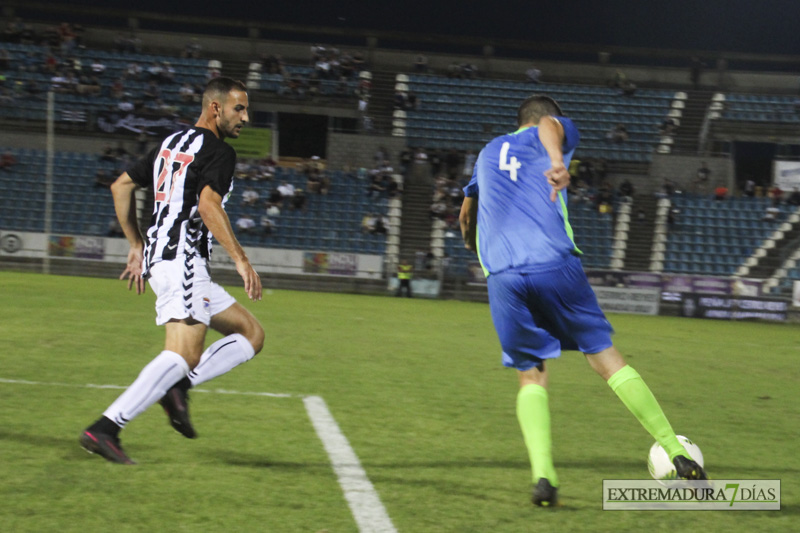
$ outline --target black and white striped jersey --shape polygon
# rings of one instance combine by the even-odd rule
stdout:
[[[209,129],[194,127],[171,134],[157,147],[128,170],[131,179],[142,188],[152,188],[154,195],[154,208],[150,226],[146,234],[143,273],[146,277],[152,264],[165,260],[173,260],[181,256],[210,258],[212,235],[203,222],[198,212],[198,202],[201,191],[208,185],[223,198],[223,207],[232,190],[236,158],[235,150],[215,136]]]

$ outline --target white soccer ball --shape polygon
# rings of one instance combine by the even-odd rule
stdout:
[[[659,481],[666,480],[673,480],[678,479],[676,470],[667,453],[657,441],[651,446],[648,457],[648,468],[650,473],[653,478]],[[696,444],[686,437],[678,434],[677,438],[695,462],[704,468],[704,460],[703,455],[700,449]]]

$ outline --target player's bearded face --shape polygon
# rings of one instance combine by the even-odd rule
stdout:
[[[220,114],[218,118],[218,128],[223,137],[238,138],[242,127],[250,120],[247,112],[248,104],[248,100],[247,93],[235,90],[228,93],[227,97],[220,110]]]

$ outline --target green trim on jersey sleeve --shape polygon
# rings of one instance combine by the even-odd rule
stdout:
[[[565,225],[565,229],[569,238],[572,242],[574,247],[574,251],[582,255],[583,253],[576,245],[574,241],[574,236],[573,231],[569,223],[568,218],[568,210],[564,199],[561,191],[559,191],[558,194],[564,218]]]
[[[484,274],[488,279],[490,273],[484,265],[480,255],[480,248],[479,241],[480,237],[480,232],[478,227],[476,227],[476,246],[478,258],[480,264]]]

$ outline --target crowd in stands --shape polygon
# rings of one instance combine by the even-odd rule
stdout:
[[[464,197],[463,189],[471,178],[477,155],[472,150],[460,151],[454,148],[447,150],[432,149],[428,151],[422,148],[416,148],[413,153],[409,150],[402,153],[400,159],[403,166],[411,157],[415,163],[429,163],[434,180],[431,206],[429,212],[431,219],[438,219],[444,221],[448,230],[453,231],[458,230],[458,216]]]

